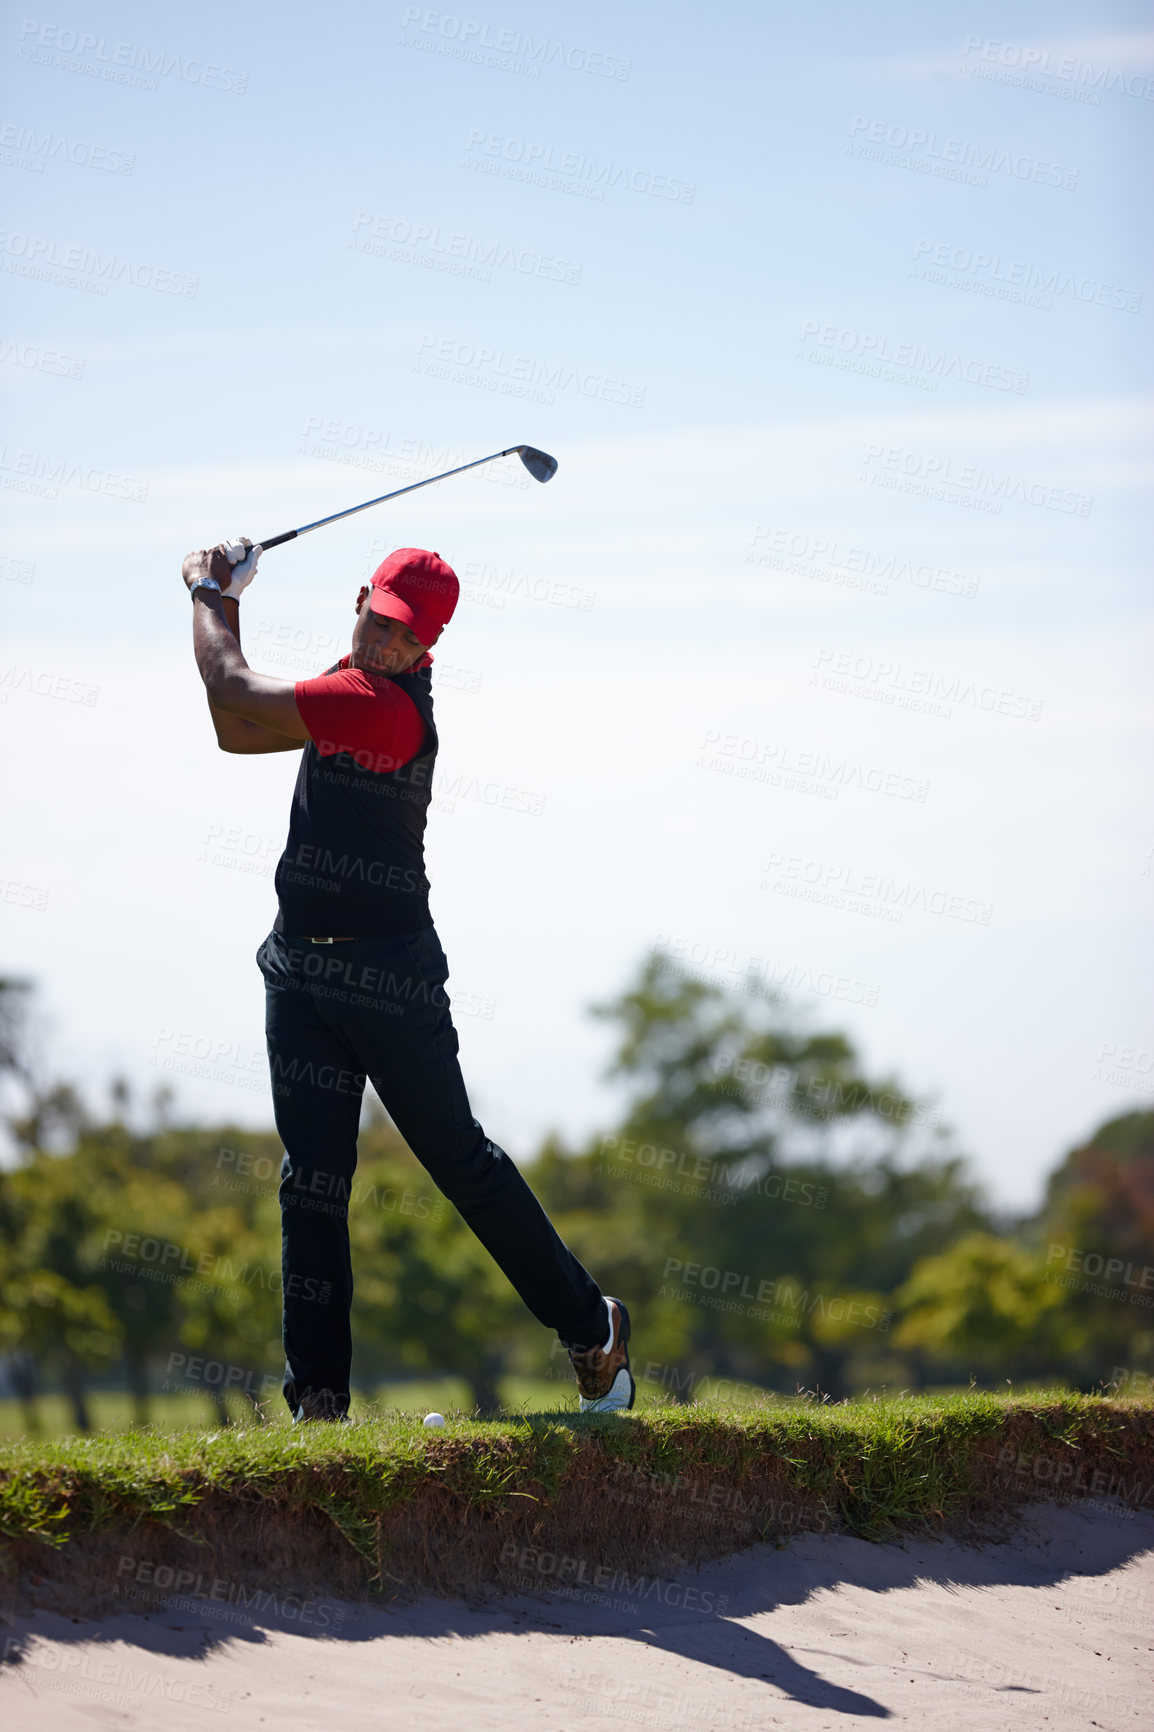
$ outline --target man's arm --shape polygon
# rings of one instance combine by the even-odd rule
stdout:
[[[286,736],[258,723],[246,720],[219,707],[208,694],[208,707],[220,749],[235,754],[265,753],[299,749],[304,742]],[[222,597],[224,618],[234,638],[240,645],[239,598],[226,593]]]
[[[256,754],[300,749],[309,737],[296,704],[294,684],[256,673],[247,664],[239,643],[239,604],[227,601],[213,589],[198,588],[193,595],[194,653],[208,696],[210,712],[220,748],[231,753]],[[189,553],[182,567],[185,583],[191,586],[198,576],[212,576],[225,588],[232,570],[222,547]]]

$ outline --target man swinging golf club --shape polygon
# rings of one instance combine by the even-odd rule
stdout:
[[[285,1149],[280,1186],[286,1400],[296,1421],[345,1420],[349,1404],[352,1278],[347,1218],[364,1084],[368,1078],[413,1153],[493,1257],[535,1318],[556,1331],[574,1366],[582,1411],[611,1412],[632,1408],[635,1388],[628,1355],[629,1320],[625,1305],[603,1293],[558,1235],[515,1164],[472,1116],[458,1061],[458,1041],[444,987],[449,969],[430,914],[423,841],[438,746],[431,691],[431,652],[458,604],[459,580],[437,553],[405,547],[387,557],[357,596],[350,652],[325,674],[293,684],[252,671],[240,645],[240,601],[263,549],[244,540],[189,553],[181,571],[193,601],[194,651],[220,749],[241,754],[304,750],[291,806],[288,839],[274,879],[280,910],[256,957],[266,984],[266,1026],[277,1128]]]

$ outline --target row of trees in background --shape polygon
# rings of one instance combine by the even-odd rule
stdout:
[[[1089,1389],[1154,1368],[1154,1112],[1128,1114],[1105,1125],[1056,1169],[1037,1215],[1012,1221],[996,1216],[944,1132],[892,1079],[868,1077],[844,1035],[812,1030],[799,1012],[751,979],[745,991],[721,989],[653,952],[626,993],[596,1011],[616,1028],[615,1072],[627,1090],[623,1123],[574,1151],[552,1137],[525,1170],[561,1233],[605,1288],[630,1302],[639,1380],[681,1401],[724,1390],[732,1382],[789,1393],[802,1386],[836,1399],[859,1388],[1050,1379]],[[39,1083],[21,1048],[24,995],[12,982],[0,996],[0,1060],[23,1097],[8,1119],[19,1160],[0,1174],[0,1353],[33,1427],[37,1389],[50,1379],[70,1393],[77,1427],[87,1426],[86,1386],[119,1373],[144,1421],[152,1388],[202,1387],[226,1418],[225,1392],[238,1389],[276,1409],[279,1374],[279,1143],[273,1133],[166,1123],[132,1129],[126,1090],[97,1118],[67,1085]],[[567,1373],[567,1365],[377,1108],[368,1107],[350,1216],[355,1276],[355,1372],[362,1385],[411,1375],[462,1374],[481,1410],[493,1407],[502,1375]]]

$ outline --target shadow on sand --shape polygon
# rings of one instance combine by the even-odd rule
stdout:
[[[121,1613],[98,1622],[42,1613],[5,1619],[4,1660],[17,1667],[30,1641],[95,1644],[122,1641],[141,1653],[204,1659],[232,1643],[265,1643],[272,1632],[289,1632],[334,1647],[386,1637],[467,1641],[495,1633],[555,1632],[574,1638],[609,1637],[641,1644],[738,1678],[764,1681],[798,1703],[836,1713],[885,1720],[892,1712],[872,1697],[827,1681],[818,1665],[824,1649],[789,1650],[741,1621],[801,1603],[823,1590],[847,1585],[876,1595],[923,1584],[944,1587],[1050,1586],[1072,1577],[1099,1577],[1154,1549],[1154,1515],[1133,1512],[1121,1504],[1087,1506],[1075,1503],[1030,1505],[1001,1539],[976,1545],[918,1535],[876,1545],[845,1534],[805,1535],[780,1548],[764,1545],[667,1579],[607,1571],[584,1588],[579,1560],[554,1560],[549,1570],[566,1584],[550,1589],[536,1558],[527,1564],[542,1586],[526,1594],[490,1593],[482,1600],[398,1599],[386,1605],[267,1596],[265,1610],[191,1599],[171,1600],[147,1614]]]

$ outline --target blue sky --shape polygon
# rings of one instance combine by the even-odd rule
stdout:
[[[2,858],[6,966],[40,981],[58,1070],[171,1081],[188,1111],[266,1121],[257,947],[267,928],[294,767],[216,753],[191,658],[182,553],[227,534],[268,535],[520,439],[555,452],[561,470],[547,489],[500,465],[268,553],[243,608],[252,664],[293,679],[320,670],[345,647],[357,584],[393,545],[431,545],[454,563],[466,591],[437,656],[442,757],[428,852],[473,1104],[492,1135],[522,1156],[550,1126],[574,1137],[610,1120],[606,1030],[586,1010],[622,987],[652,942],[726,979],[751,965],[931,1103],[1003,1202],[1029,1204],[1052,1161],[1104,1117],[1152,1104],[1154,1046],[1146,992],[1154,836],[1146,795],[1150,259],[1138,183],[1154,110],[1154,37],[1139,7],[521,7],[204,7],[178,18],[131,6],[8,17],[2,32],[4,497],[1,711],[11,794]]]

